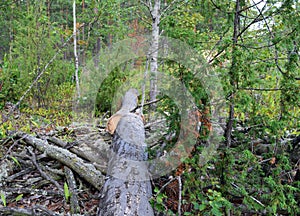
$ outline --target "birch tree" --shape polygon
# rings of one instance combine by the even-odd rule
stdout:
[[[150,62],[150,94],[149,92],[150,101],[155,101],[158,93],[157,84],[158,61],[159,42],[160,28],[161,19],[162,19],[165,13],[175,6],[176,8],[176,4],[180,2],[175,0],[168,4],[164,4],[164,8],[161,7],[161,0],[155,0],[153,1],[150,0],[146,1],[141,1],[141,2],[148,10],[150,14],[151,20],[151,28],[152,26],[151,33],[151,45],[149,49],[148,58],[148,62]],[[150,105],[154,108],[155,107],[155,103],[154,103]]]
[[[161,4],[160,0],[155,0],[153,5],[151,0],[146,2],[142,1],[141,1],[147,8],[150,13],[151,19],[152,20],[151,45],[149,51],[148,58],[148,62],[150,62],[150,91],[149,95],[150,97],[150,101],[154,101],[156,100],[157,92],[157,79],[158,61],[157,56],[158,58],[159,38],[159,28],[161,13],[160,15],[160,10]],[[155,107],[153,103],[151,107]]]
[[[77,51],[77,40],[76,36],[77,32],[76,17],[76,1],[74,0],[73,3],[73,26],[74,48],[74,52],[75,68],[75,78],[76,84],[77,96],[79,99],[80,95],[79,78],[78,72],[79,64],[79,63]]]

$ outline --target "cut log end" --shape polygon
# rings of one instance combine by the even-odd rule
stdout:
[[[120,120],[122,116],[122,114],[119,114],[117,113],[115,114],[109,118],[108,123],[107,121],[106,131],[110,133],[112,135],[113,135]]]

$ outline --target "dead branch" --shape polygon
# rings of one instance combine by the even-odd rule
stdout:
[[[181,176],[179,176],[181,175],[177,176],[179,191],[178,206],[178,215],[180,216],[181,214],[181,209],[182,195],[182,185]]]
[[[41,195],[58,196],[62,196],[62,194],[60,192],[53,190],[36,189],[27,187],[26,189],[25,187],[19,188],[20,187],[16,188],[6,187],[0,189],[4,192],[18,194],[32,194]]]
[[[71,169],[70,169],[66,166],[65,165],[64,169],[66,176],[67,181],[70,193],[70,197],[71,213],[73,214],[80,213],[80,209],[77,194],[77,189],[75,178],[73,173]]]
[[[49,210],[42,206],[36,206],[33,208],[24,208],[8,207],[4,207],[0,208],[0,214],[4,216],[6,215],[9,216],[26,216],[26,215],[30,216],[34,215],[35,216],[46,216],[44,215],[53,216],[58,216],[60,215]]]
[[[55,185],[62,194],[63,194],[63,190],[59,184],[58,183],[58,182],[53,179],[45,172],[44,172],[38,164],[36,160],[36,156],[34,152],[29,148],[27,148],[29,152],[32,155],[30,156],[29,157],[29,158],[37,169],[41,175],[41,176]]]
[[[77,173],[88,182],[97,189],[100,190],[101,187],[104,181],[104,177],[101,172],[97,170],[93,164],[87,163],[83,161],[83,160],[73,153],[65,149],[52,145],[51,145],[45,140],[39,139],[25,133],[20,132],[15,136],[19,137],[23,137],[23,140],[27,143],[38,149],[40,151],[45,153],[50,157],[57,160],[63,164],[69,167]]]

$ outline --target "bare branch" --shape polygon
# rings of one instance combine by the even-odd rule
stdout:
[[[249,196],[249,197],[263,207],[265,207],[265,205],[260,201],[254,197],[253,196]],[[234,183],[231,183],[232,186],[237,189],[241,191],[242,190],[239,186]]]
[[[267,88],[238,88],[238,90],[254,91],[280,91],[284,89],[279,88],[275,88],[271,89]]]
[[[263,19],[258,18],[262,15],[259,14],[256,18],[254,18],[252,22],[251,22],[238,33],[236,37],[237,39],[242,36],[242,34],[254,24],[263,20]],[[218,52],[213,58],[208,61],[209,65],[211,63],[225,51],[231,44],[228,44],[224,46],[223,49]]]
[[[70,192],[70,201],[71,213],[78,213],[80,212],[80,208],[78,200],[77,190],[76,181],[73,173],[71,169],[66,166],[65,165],[64,169],[66,176],[67,181]]]
[[[225,51],[230,45],[231,44],[227,44],[227,45],[223,47],[223,49],[218,52],[214,57],[213,55],[213,59],[212,57],[208,62],[210,64],[211,63]]]
[[[263,2],[266,0],[261,0],[261,1],[254,3],[256,2],[253,2],[254,4],[247,7],[243,8],[242,9],[237,12],[240,13],[249,9],[250,9],[254,7],[258,7],[256,6]]]
[[[151,9],[150,4],[148,4],[145,2],[141,0],[140,1],[145,7],[146,5],[146,7],[149,11],[150,13],[151,11]]]
[[[57,187],[61,194],[63,194],[63,190],[59,184],[58,183],[58,182],[51,178],[48,174],[44,172],[38,164],[36,160],[36,156],[34,152],[29,148],[27,148],[27,149],[31,156],[29,158],[37,169],[43,178],[44,178],[55,185]]]
[[[178,184],[179,191],[177,192],[179,193],[178,196],[179,197],[178,200],[178,215],[180,216],[181,214],[181,209],[182,195],[182,185],[181,176],[179,176],[181,175],[177,176]]]
[[[169,180],[169,181],[162,186],[155,196],[159,195],[169,184],[175,180],[177,179],[173,177]]]
[[[269,32],[272,39],[274,39],[274,37],[275,37],[273,32],[271,30],[267,21],[266,20],[266,19],[263,14],[260,8],[259,9],[257,5],[256,8],[258,11],[260,16],[262,16],[263,20],[264,21]],[[280,73],[284,74],[284,71],[282,69],[279,65],[278,59],[279,55],[278,57],[278,52],[276,48],[276,44],[275,47],[275,63],[277,68],[280,72]],[[253,0],[251,1],[254,2]]]

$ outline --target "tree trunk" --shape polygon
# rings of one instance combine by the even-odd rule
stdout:
[[[154,6],[150,11],[152,19],[152,35],[150,53],[149,58],[150,56],[150,101],[154,101],[156,100],[157,92],[157,78],[158,62],[158,58],[159,38],[159,34],[160,14],[160,0],[155,0],[154,5]],[[155,107],[155,103],[154,103],[150,106],[153,108]]]
[[[98,216],[121,216],[126,215],[130,216],[139,215],[147,216],[154,215],[153,210],[149,202],[152,195],[152,191],[147,166],[142,162],[147,160],[147,156],[145,140],[145,134],[143,122],[140,116],[135,114],[130,113],[134,104],[137,105],[137,95],[134,90],[130,89],[124,96],[121,109],[117,113],[121,115],[120,119],[117,123],[117,127],[114,132],[110,158],[108,166],[106,181],[101,189],[101,193],[98,214]]]
[[[74,51],[75,69],[75,77],[76,85],[77,97],[79,100],[80,96],[79,77],[78,72],[79,66],[79,62],[77,52],[77,34],[76,17],[76,1],[74,0],[73,3],[73,28],[74,46]]]

